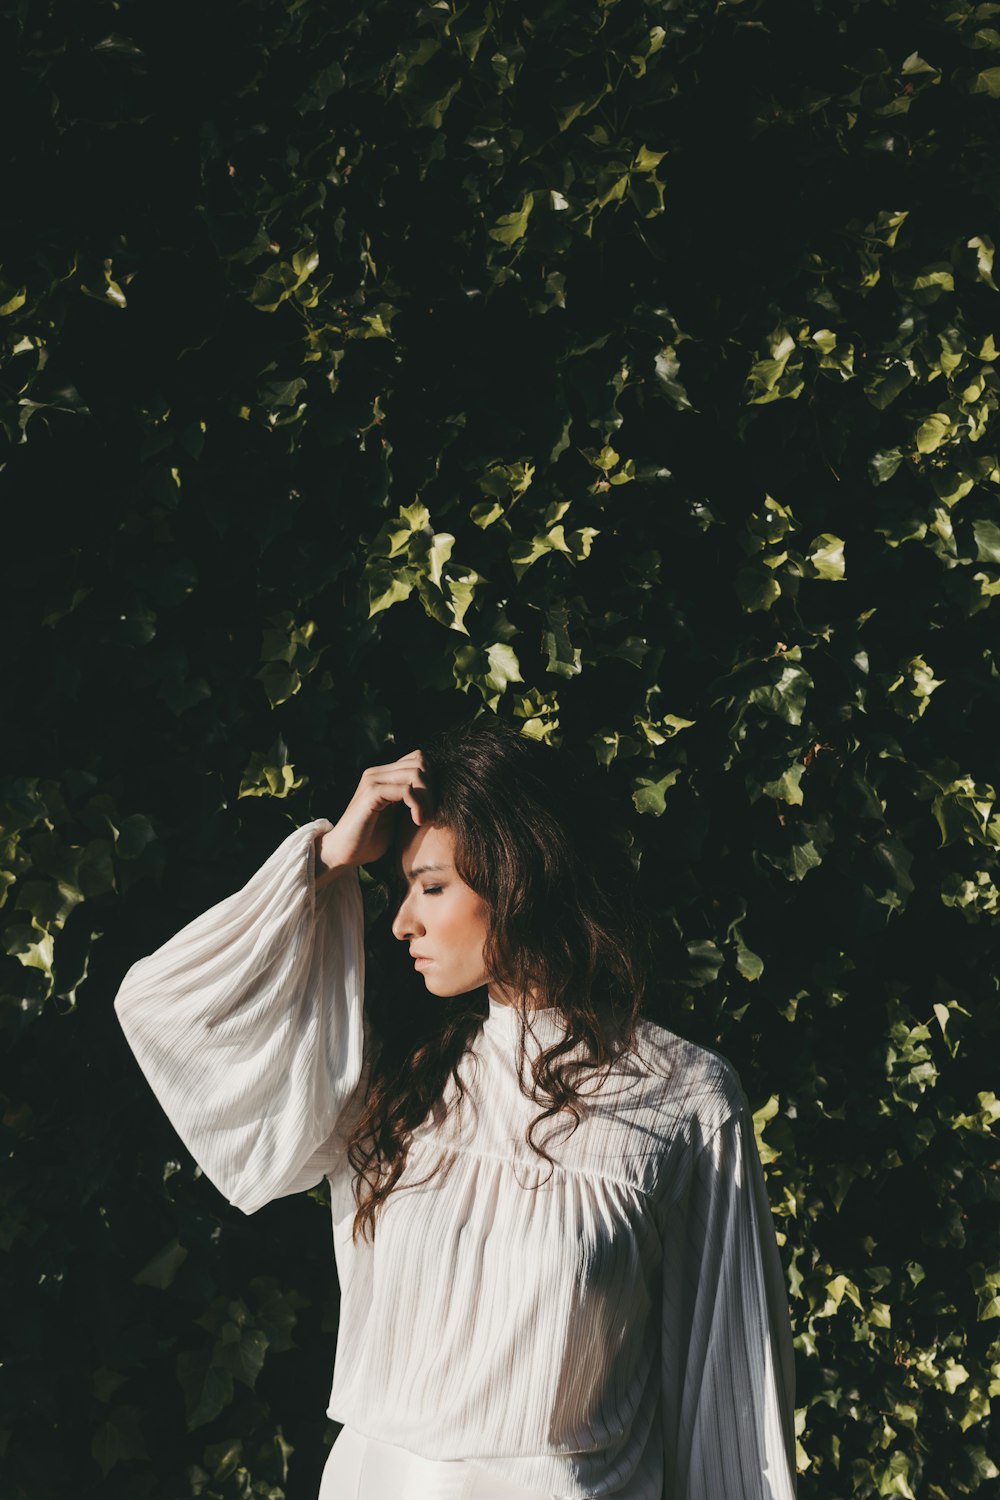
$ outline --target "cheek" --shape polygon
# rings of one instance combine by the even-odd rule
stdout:
[[[455,942],[463,947],[473,947],[480,948],[486,935],[485,909],[478,898],[470,899],[469,894],[463,892],[461,898],[452,905],[447,914],[441,913],[449,934]]]

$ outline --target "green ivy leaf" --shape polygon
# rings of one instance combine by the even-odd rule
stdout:
[[[272,797],[282,799],[304,786],[309,778],[301,775],[296,776],[294,766],[288,761],[288,748],[280,734],[267,750],[252,752],[247,766],[242,777],[236,798],[253,797]]]
[[[844,540],[830,533],[821,533],[809,545],[806,557],[818,578],[834,581],[844,580],[845,576]]]
[[[268,1339],[262,1329],[243,1325],[233,1321],[223,1324],[212,1353],[213,1366],[227,1371],[235,1378],[252,1389],[264,1363],[268,1347]]]
[[[987,518],[977,518],[972,523],[973,536],[975,540],[977,561],[984,561],[1000,565],[1000,525]]]
[[[935,412],[925,419],[916,432],[915,440],[917,451],[921,453],[929,453],[934,451],[950,438],[955,430],[954,422],[946,413]]]
[[[914,372],[907,363],[893,361],[874,371],[870,378],[864,383],[864,391],[870,402],[877,410],[884,410],[914,381]]]
[[[746,612],[769,609],[781,594],[781,587],[773,572],[763,563],[755,561],[739,569],[734,580],[734,586],[742,608]]]
[[[781,1154],[764,1141],[763,1134],[767,1125],[778,1113],[780,1101],[778,1094],[772,1094],[766,1102],[752,1114],[753,1129],[758,1152],[762,1162],[765,1166],[770,1164],[779,1158]]]
[[[149,1458],[148,1453],[140,1426],[141,1411],[135,1406],[118,1407],[108,1419],[98,1427],[94,1434],[91,1445],[91,1453],[105,1478],[119,1462]]]
[[[632,801],[639,814],[651,814],[658,817],[664,813],[666,792],[675,784],[680,775],[680,768],[675,768],[658,779],[642,776],[634,779]]]
[[[171,1285],[180,1267],[187,1258],[188,1250],[174,1237],[149,1261],[132,1278],[133,1284],[149,1286],[163,1291]]]
[[[534,193],[529,191],[523,195],[521,206],[518,210],[500,215],[495,226],[488,231],[489,237],[509,246],[514,244],[525,235],[529,218],[534,204]]]
[[[1000,67],[991,67],[977,73],[970,83],[969,92],[973,94],[985,93],[992,98],[1000,98]]]
[[[26,287],[22,287],[16,290],[4,283],[0,282],[0,316],[8,316],[19,310],[26,303]]]
[[[229,1370],[214,1364],[209,1352],[183,1351],[175,1359],[176,1374],[184,1395],[187,1425],[189,1431],[214,1419],[234,1399],[233,1376]]]
[[[993,240],[988,235],[976,235],[967,240],[967,247],[976,250],[977,262],[977,272],[978,278],[994,291],[998,290],[993,274],[995,247]]]

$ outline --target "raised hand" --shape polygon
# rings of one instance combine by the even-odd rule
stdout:
[[[370,863],[386,853],[392,840],[400,807],[405,804],[415,825],[419,826],[433,815],[433,803],[422,752],[418,749],[389,764],[368,767],[362,774],[355,792],[337,824],[318,841],[317,886],[324,885],[339,869]]]

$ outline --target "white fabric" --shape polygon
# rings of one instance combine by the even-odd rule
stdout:
[[[432,1460],[462,1460],[502,1482],[569,1500],[790,1500],[795,1495],[793,1358],[785,1287],[747,1101],[734,1068],[723,1057],[644,1020],[634,1050],[619,1060],[572,1134],[559,1116],[535,1131],[556,1167],[537,1157],[523,1137],[542,1107],[520,1092],[516,1071],[517,1015],[496,999],[460,1070],[469,1095],[457,1108],[454,1082],[415,1133],[403,1178],[382,1211],[374,1241],[350,1241],[355,1203],[344,1141],[365,1089],[366,1065],[377,1044],[364,1012],[363,910],[358,872],[348,869],[315,891],[315,836],[333,826],[321,818],[291,833],[247,884],[129,969],[114,1004],[126,1037],[159,1102],[208,1178],[244,1213],[329,1177],[341,1313],[329,1415],[355,1432]],[[564,1036],[557,1011],[533,1013],[538,1044]],[[420,1183],[439,1158],[443,1171]]]
[[[360,1434],[344,1426],[333,1445],[323,1471],[318,1500],[552,1500],[551,1492],[515,1486],[461,1459],[429,1459],[402,1448]]]

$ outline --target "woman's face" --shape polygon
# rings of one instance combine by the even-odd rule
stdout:
[[[416,966],[430,992],[445,998],[467,993],[487,983],[488,978],[483,961],[483,947],[488,925],[488,908],[481,898],[460,878],[454,867],[454,839],[450,830],[430,823],[414,826],[407,810],[405,823],[402,818],[393,849],[407,889],[391,926],[395,938],[408,943],[412,957],[422,957],[427,961]]]

